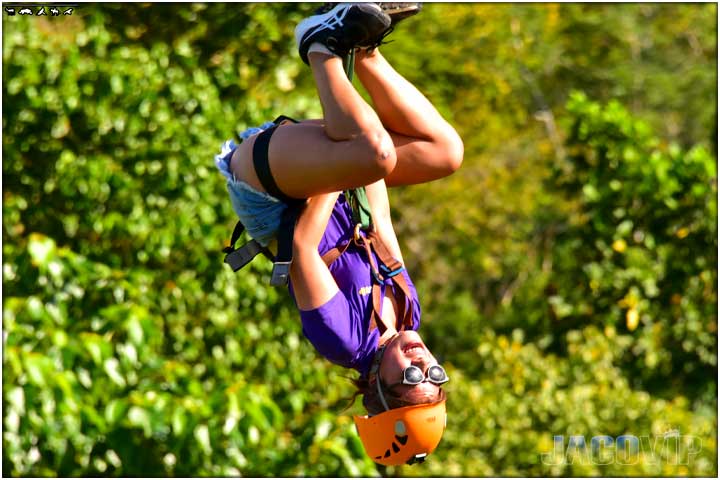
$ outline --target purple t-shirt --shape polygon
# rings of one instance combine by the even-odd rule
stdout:
[[[304,334],[314,346],[318,352],[334,363],[347,368],[354,368],[364,376],[368,374],[379,337],[378,328],[368,332],[372,310],[372,278],[365,251],[353,244],[330,267],[330,271],[337,283],[340,291],[326,303],[318,308],[308,311],[300,311]],[[318,249],[321,256],[342,242],[349,240],[353,234],[352,211],[343,193],[337,201]],[[405,277],[411,293],[413,330],[418,330],[420,323],[420,307],[416,290],[406,270],[401,273]],[[386,287],[393,284],[389,278],[382,287],[383,299]],[[294,299],[294,293],[291,285],[290,291]]]

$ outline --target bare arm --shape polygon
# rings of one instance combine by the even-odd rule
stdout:
[[[294,255],[290,273],[298,307],[302,310],[309,310],[320,307],[332,298],[339,290],[336,282],[318,252],[318,246],[326,228],[335,203],[340,192],[335,192],[310,198],[305,209],[299,218],[294,232]],[[397,238],[392,224],[387,190],[383,179],[365,187],[370,205],[376,230],[394,257],[404,263]]]
[[[399,244],[392,224],[387,188],[383,179],[365,187],[373,218],[375,229],[394,257],[404,264]]]
[[[317,308],[328,302],[339,290],[337,284],[319,254],[318,248],[339,193],[335,192],[316,196],[309,199],[306,207],[298,219],[294,234],[293,261],[290,272],[296,300],[298,307],[302,310],[309,310]]]

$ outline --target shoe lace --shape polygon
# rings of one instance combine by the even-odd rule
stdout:
[[[391,43],[395,40],[383,41],[394,30],[394,26],[390,26],[382,35],[379,39],[378,39],[372,44],[364,49],[369,53],[370,53],[380,46],[386,44]]]
[[[330,18],[325,20],[318,25],[318,28],[323,27],[329,28],[334,30],[336,26],[337,27],[343,26],[343,19],[348,11],[353,5],[348,5],[343,7],[339,10]]]

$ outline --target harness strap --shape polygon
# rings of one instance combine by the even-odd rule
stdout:
[[[332,249],[328,251],[321,257],[324,262],[328,267],[338,258],[344,253],[352,242],[352,240],[349,240],[341,246],[337,246]]]
[[[265,249],[254,239],[249,242],[238,249],[229,251],[224,260],[224,263],[228,264],[234,271],[237,271],[246,265],[256,256]]]
[[[345,191],[344,194],[352,210],[353,222],[355,225],[360,224],[363,229],[368,230],[372,228],[372,215],[365,187],[361,187],[354,189]]]
[[[245,229],[244,225],[239,220],[235,226],[232,234],[229,246],[224,248],[222,252],[230,254],[234,249],[235,244]]]
[[[275,125],[260,133],[256,138],[253,147],[253,164],[259,180],[267,192],[287,205],[287,208],[283,211],[277,235],[278,247],[278,252],[274,262],[270,284],[274,286],[283,286],[288,284],[290,267],[292,260],[294,231],[296,222],[305,204],[305,200],[290,197],[282,192],[277,185],[272,175],[269,164],[269,146],[270,140],[277,127],[282,123],[288,121],[296,123],[294,119],[281,115],[274,121]]]
[[[247,265],[258,253],[263,253],[268,259],[272,260],[273,256],[269,250],[261,245],[257,241],[253,240],[239,248],[235,249],[235,245],[245,229],[242,223],[238,221],[235,227],[230,241],[230,245],[224,248],[223,252],[227,254],[224,260],[235,272]]]
[[[282,286],[287,285],[289,277],[290,266],[292,262],[293,252],[293,241],[296,221],[305,205],[304,201],[299,202],[295,201],[287,206],[283,212],[278,230],[277,238],[278,244],[278,253],[274,260],[274,264],[271,277],[270,284],[274,286]]]
[[[390,277],[395,288],[393,293],[397,305],[396,328],[399,331],[403,329],[412,327],[412,310],[413,306],[409,286],[402,275],[398,275],[404,268],[401,263],[390,254],[389,250],[375,231],[370,231],[364,241],[366,251],[369,257],[373,279],[373,313],[375,324],[382,334],[386,329],[382,320],[380,307],[381,303],[381,282]],[[371,254],[370,249],[374,250],[380,261],[381,267],[377,268]],[[392,276],[380,272],[383,268],[388,271],[396,271]]]
[[[278,187],[274,179],[270,170],[268,154],[270,140],[278,125],[278,123],[257,135],[253,148],[253,161],[255,170],[258,178],[268,194],[288,204],[295,203],[303,200],[290,197],[283,193]]]
[[[370,320],[369,331],[377,327],[381,335],[388,329],[382,319],[380,307],[382,300],[381,286],[386,278],[391,278],[395,288],[393,292],[398,311],[396,318],[396,329],[412,328],[412,315],[413,305],[409,286],[403,275],[399,275],[404,269],[402,263],[392,256],[389,250],[375,231],[370,231],[365,238],[361,237],[355,240],[356,245],[363,248],[368,258],[373,279],[372,290],[372,311]],[[324,254],[322,258],[328,267],[347,250],[353,240],[348,241],[335,247]],[[373,250],[380,261],[380,267],[377,266],[372,254]]]

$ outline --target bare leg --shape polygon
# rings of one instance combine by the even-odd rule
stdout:
[[[393,142],[374,110],[364,101],[347,78],[339,57],[318,53],[310,53],[309,58],[324,113],[324,124],[313,122],[281,126],[274,133],[269,146],[269,160],[271,172],[280,190],[291,197],[302,198],[366,185],[383,178],[395,168],[396,157]],[[252,162],[252,149],[254,138],[243,143],[234,156],[231,165],[236,177],[249,183],[256,188],[263,190],[255,174]]]
[[[446,122],[426,97],[414,86],[397,72],[376,49],[373,53],[357,52],[355,71],[370,95],[381,121],[390,134],[396,147],[397,162],[395,168],[385,179],[386,185],[391,186],[414,184],[430,181],[450,174],[459,168],[463,157],[463,146],[462,141],[453,127]]]

